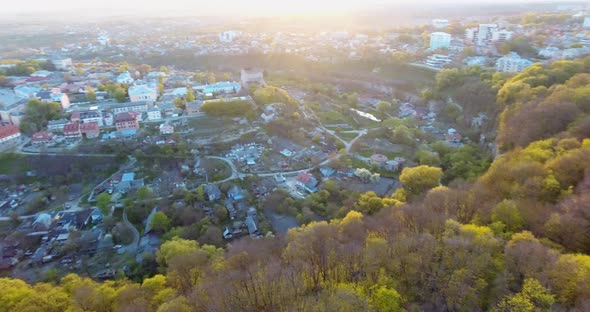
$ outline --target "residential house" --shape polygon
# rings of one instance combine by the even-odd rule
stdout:
[[[21,134],[19,129],[16,125],[12,124],[2,124],[4,125],[0,125],[0,143],[5,144],[9,142],[13,142],[15,139],[19,138]]]
[[[249,234],[252,236],[259,236],[260,234],[256,209],[252,207],[248,209],[246,218],[245,223],[248,229]]]
[[[26,85],[19,85],[14,88],[14,92],[18,97],[28,99],[26,98],[31,98],[35,97],[36,93],[40,92],[42,90],[39,88],[33,87]]]
[[[186,105],[186,113],[189,115],[194,115],[200,113],[200,108],[202,104],[202,102],[198,101],[194,101],[192,102],[188,102]]]
[[[61,119],[57,120],[52,120],[48,121],[48,131],[53,132],[63,132],[64,130],[64,126],[69,122],[65,119]]]
[[[94,122],[89,122],[91,123],[86,123],[80,124],[80,133],[86,137],[87,138],[95,138],[99,136],[100,132],[99,126],[98,123]]]
[[[160,125],[159,128],[160,133],[164,135],[165,134],[170,134],[174,133],[174,126],[171,125],[166,123],[164,123]]]
[[[41,132],[34,133],[32,136],[31,143],[34,145],[41,145],[46,144],[52,142],[54,135],[45,131],[39,131]]]
[[[229,189],[227,193],[229,198],[230,198],[235,201],[241,200],[244,199],[244,190],[240,187],[236,185],[234,185]]]
[[[323,177],[329,177],[333,176],[336,172],[336,170],[330,167],[326,166],[321,166],[319,170]]]
[[[317,190],[318,181],[316,179],[312,174],[304,172],[303,172],[298,175],[298,176],[296,180],[296,184],[301,187],[307,191],[311,193],[315,193]]]
[[[162,119],[161,113],[159,109],[158,108],[154,106],[155,107],[150,108],[147,113],[147,119],[151,121],[158,120]]]
[[[80,126],[80,124],[76,122],[72,123],[69,123],[65,124],[63,130],[65,139],[77,139],[81,137]]]
[[[148,87],[147,85],[140,85],[138,86],[133,86],[129,87],[128,92],[130,99],[131,102],[137,102],[142,101],[155,102],[157,99],[158,94],[157,93],[157,89]]]
[[[118,131],[128,129],[139,129],[138,114],[134,112],[121,112],[123,113],[118,113],[115,117],[115,126]]]
[[[209,202],[210,201],[215,201],[221,199],[221,192],[219,188],[216,185],[212,184],[208,184],[203,187],[204,189],[205,194]]]
[[[231,200],[229,198],[225,200],[225,207],[228,213],[230,220],[234,220],[237,215],[237,212]]]

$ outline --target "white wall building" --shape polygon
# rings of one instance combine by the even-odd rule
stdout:
[[[237,35],[236,32],[232,31],[226,31],[219,34],[219,41],[223,43],[230,43],[234,41]]]
[[[515,73],[520,72],[534,63],[529,60],[521,58],[516,52],[512,52],[507,55],[501,58],[496,61],[496,70],[500,72]]]
[[[70,58],[57,57],[52,59],[51,58],[51,63],[54,65],[57,70],[69,70],[72,66],[72,59]]]
[[[131,77],[129,72],[127,71],[126,71],[122,73],[116,78],[116,82],[122,84],[130,84],[134,82],[134,79]]]
[[[512,31],[504,30],[496,30],[492,32],[491,42],[503,42],[507,41],[511,39],[513,35],[513,33]]]
[[[547,47],[540,50],[539,50],[538,54],[543,57],[549,59],[560,59],[562,54],[560,49],[556,47]]]
[[[430,34],[430,42],[429,49],[431,50],[435,50],[441,48],[447,49],[450,47],[451,39],[451,35],[447,33],[441,32],[435,32]]]
[[[159,120],[162,118],[160,110],[156,107],[153,107],[148,110],[147,115],[148,120],[152,121],[155,120]]]
[[[128,92],[130,99],[131,102],[146,101],[155,102],[157,98],[157,91],[155,88],[151,88],[145,85],[140,85],[138,86],[133,86],[129,87]]]
[[[496,32],[498,28],[497,24],[480,24],[479,27],[477,35],[477,45],[485,45],[490,43],[492,38],[492,35],[495,30]]]

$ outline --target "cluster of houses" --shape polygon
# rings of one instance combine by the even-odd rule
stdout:
[[[0,243],[2,254],[0,258],[0,269],[9,269],[26,259],[30,259],[29,265],[39,265],[56,260],[61,257],[60,263],[69,264],[84,255],[92,256],[102,250],[112,249],[113,245],[112,237],[100,227],[104,216],[98,208],[79,211],[53,211],[39,214],[35,219],[25,219],[16,230],[24,235],[23,239],[17,240],[5,239]],[[75,247],[63,250],[66,244]],[[73,237],[72,232],[80,233]]]
[[[170,117],[178,117],[182,115],[195,116],[202,114],[200,109],[204,99],[223,97],[238,93],[252,84],[264,84],[263,74],[261,70],[249,68],[242,70],[240,82],[224,81],[204,85],[192,82],[190,77],[172,75],[162,72],[149,72],[140,79],[139,74],[126,71],[116,74],[111,73],[117,68],[100,65],[81,64],[86,75],[78,75],[73,69],[71,59],[60,58],[55,60],[56,68],[67,72],[41,70],[35,72],[28,77],[8,77],[8,83],[14,86],[13,90],[1,89],[0,98],[5,104],[0,110],[0,144],[17,138],[21,134],[16,132],[24,115],[26,103],[31,99],[35,98],[45,102],[59,102],[64,113],[71,113],[70,119],[50,120],[46,130],[35,134],[32,143],[36,145],[51,143],[58,133],[67,139],[92,138],[98,137],[102,128],[115,128],[114,137],[134,135],[140,126],[140,122],[160,122]],[[106,80],[116,83],[128,85],[127,91],[128,101],[120,103],[107,99],[108,92],[96,90],[100,84],[104,84]],[[191,91],[200,99],[185,102],[182,108],[175,106],[175,100],[180,98],[184,99]],[[158,86],[162,81],[173,86],[187,85],[164,90],[160,95]],[[87,96],[90,88],[94,90],[96,100],[89,102]],[[168,125],[163,125],[162,133],[170,133],[172,128]],[[228,100],[243,99],[242,96]],[[65,74],[70,76],[66,81]],[[106,135],[107,140],[112,135]]]

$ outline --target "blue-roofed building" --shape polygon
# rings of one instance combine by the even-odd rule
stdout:
[[[236,201],[240,200],[244,198],[244,191],[239,186],[235,185],[228,190],[228,197]]]
[[[121,182],[132,181],[133,181],[135,177],[135,173],[131,172],[129,173],[125,173],[122,175]]]
[[[325,177],[329,177],[335,174],[336,172],[336,170],[330,167],[327,166],[323,166],[319,168],[321,174]]]
[[[210,84],[208,85],[203,88],[203,93],[208,94],[221,94],[219,93],[226,94],[237,93],[241,91],[241,86],[239,83],[235,82],[216,82],[218,83]]]

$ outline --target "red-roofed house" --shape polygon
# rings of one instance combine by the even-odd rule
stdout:
[[[64,126],[64,135],[66,139],[76,139],[81,137],[80,127],[80,123],[69,123]]]
[[[81,116],[80,112],[73,112],[70,117],[70,121],[73,123],[80,123],[80,114]]]
[[[317,186],[318,182],[317,180],[312,174],[304,172],[301,172],[298,176],[296,180],[297,185],[301,186],[303,188],[308,191],[308,192],[313,193],[317,191]]]
[[[80,124],[80,131],[82,135],[86,136],[86,138],[95,138],[99,136],[100,131],[98,123],[95,122],[92,122],[88,123]]]
[[[53,139],[54,135],[45,131],[41,131],[32,135],[31,143],[34,145],[45,144],[50,143]]]
[[[0,125],[0,143],[3,143],[11,141],[19,137],[20,137],[20,131],[18,127],[12,124],[9,124],[5,125]]]
[[[133,112],[124,112],[117,114],[115,117],[115,124],[116,128],[118,131],[128,129],[139,129],[139,123],[137,119],[137,114]]]

